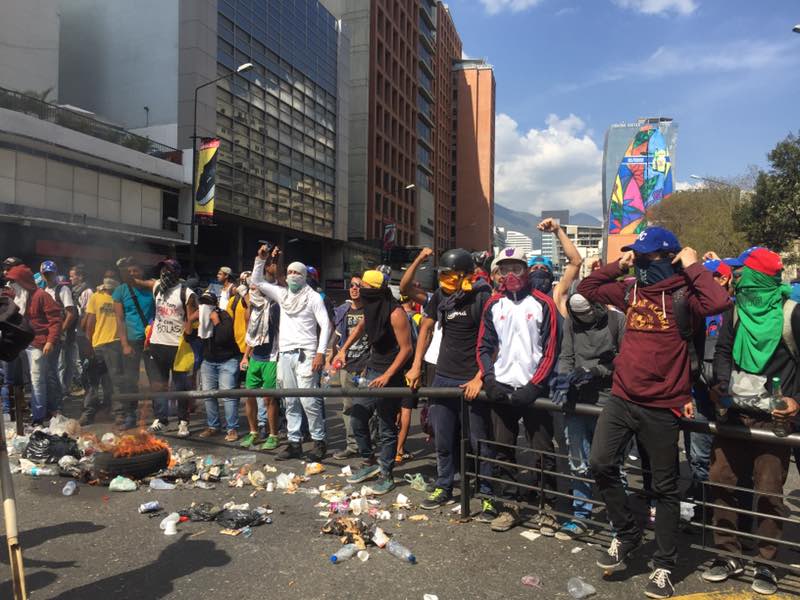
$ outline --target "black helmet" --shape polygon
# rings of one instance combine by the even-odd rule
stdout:
[[[446,251],[441,257],[439,263],[438,271],[452,271],[464,273],[471,273],[475,267],[472,255],[466,250],[459,248]]]

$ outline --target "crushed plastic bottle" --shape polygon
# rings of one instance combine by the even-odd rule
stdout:
[[[567,582],[567,590],[571,597],[577,600],[588,597],[596,593],[596,589],[591,585],[585,582],[582,578],[576,577],[572,577]]]
[[[257,455],[253,453],[248,453],[235,456],[231,459],[231,464],[235,467],[241,467],[245,465],[252,465],[256,463],[258,459]]]
[[[114,492],[123,492],[136,491],[137,487],[137,483],[132,480],[123,476],[117,476],[110,482],[109,487],[109,491]]]
[[[70,496],[74,495],[77,491],[77,483],[74,481],[70,481],[65,484],[62,490],[62,494],[65,496]]]
[[[416,556],[408,549],[395,540],[392,539],[386,544],[385,549],[394,556],[411,564],[416,564]]]
[[[158,478],[155,478],[150,481],[149,487],[153,490],[174,490],[176,486],[172,484],[166,482],[162,479]]]
[[[330,557],[330,561],[334,564],[340,563],[353,557],[358,551],[358,547],[354,544],[346,544],[340,548],[337,552]]]
[[[36,477],[57,476],[59,473],[57,467],[50,465],[40,466],[34,465],[29,466],[23,466],[22,473]]]
[[[352,379],[352,383],[356,386],[354,387],[363,388],[368,387],[370,381],[365,377],[361,375],[355,375]]]

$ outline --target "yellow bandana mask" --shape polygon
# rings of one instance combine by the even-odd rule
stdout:
[[[439,274],[438,279],[440,286],[444,293],[449,295],[458,291],[460,282],[460,289],[465,292],[468,292],[472,290],[472,284],[466,276],[456,272],[447,271]]]

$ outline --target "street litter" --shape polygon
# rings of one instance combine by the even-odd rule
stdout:
[[[352,470],[350,466],[351,465],[347,465],[343,467],[342,466],[341,472],[338,476],[351,476],[352,474]]]
[[[155,478],[151,480],[149,486],[151,490],[162,490],[162,491],[175,489],[176,485],[165,482],[163,479]]]
[[[138,511],[141,514],[151,513],[159,511],[162,507],[158,501],[153,501],[151,502],[144,503],[139,506]]]
[[[362,562],[366,562],[370,557],[369,553],[365,550],[362,550],[357,553],[357,558]]]
[[[583,549],[582,547],[578,546],[577,546],[571,550],[572,555],[573,554],[576,554],[582,551]]]
[[[177,524],[180,519],[179,513],[175,512],[171,513],[160,522],[160,527],[164,532],[165,535],[173,535],[177,534]]]
[[[57,463],[63,456],[68,455],[72,456],[77,459],[81,459],[81,454],[77,442],[65,434],[57,436],[49,434],[41,430],[36,430],[30,436],[28,442],[22,453],[22,457],[33,462],[49,464]]]
[[[596,589],[591,585],[585,582],[582,578],[576,577],[571,577],[567,583],[567,590],[571,597],[577,600],[590,596],[596,593]]]
[[[420,472],[413,475],[409,474],[404,474],[404,479],[411,485],[412,489],[418,491],[425,492],[427,485],[423,476]]]
[[[305,475],[310,476],[322,473],[325,469],[324,465],[317,462],[313,462],[305,465]]]
[[[451,512],[457,514],[461,514],[461,506],[460,504],[455,506],[451,509]]]
[[[438,596],[434,594],[424,594],[423,599],[424,600],[438,600]]]
[[[527,575],[522,577],[521,582],[524,586],[528,587],[532,587],[541,588],[541,580],[539,576],[535,575]]]
[[[110,482],[109,487],[109,491],[116,492],[126,492],[135,491],[138,487],[137,483],[130,479],[121,475],[116,477]]]
[[[415,514],[417,515],[412,515],[407,519],[410,521],[419,522],[426,521],[430,520],[428,516],[423,514]]]
[[[540,537],[541,537],[541,534],[528,530],[520,532],[521,536],[530,541],[534,541]]]
[[[398,493],[396,500],[393,507],[400,508],[410,508],[410,502],[408,497],[401,493]]]

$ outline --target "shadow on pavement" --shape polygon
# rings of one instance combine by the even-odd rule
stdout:
[[[24,562],[26,567],[56,569],[71,567],[75,566],[75,561],[49,561],[30,558],[24,554],[29,550],[53,539],[69,535],[93,533],[106,527],[87,521],[77,521],[46,526],[20,532],[20,544],[23,550]],[[7,540],[4,534],[0,539],[0,563],[9,564]],[[0,593],[0,597],[7,597]]]
[[[180,538],[168,546],[150,563],[139,568],[122,573],[66,591],[56,597],[56,600],[84,600],[90,598],[112,598],[119,600],[148,598],[153,599],[163,598],[175,590],[174,581],[182,577],[209,567],[220,567],[232,562],[228,553],[216,547],[214,541],[189,539],[189,534],[185,534]]]

